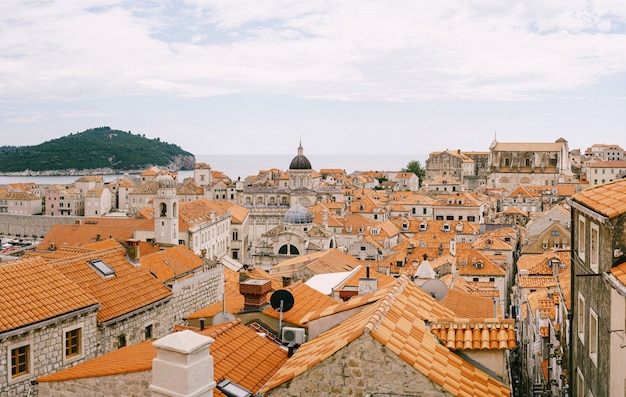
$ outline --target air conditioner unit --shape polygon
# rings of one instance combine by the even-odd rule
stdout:
[[[299,345],[306,341],[306,334],[304,328],[288,327],[283,327],[282,332],[281,339],[284,344],[289,344],[293,343]]]

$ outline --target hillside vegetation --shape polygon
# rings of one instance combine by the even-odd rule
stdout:
[[[177,145],[161,142],[159,138],[149,139],[141,135],[118,130],[113,130],[108,127],[99,127],[48,141],[35,146],[12,147],[8,146],[0,147],[0,173],[55,174],[83,174],[96,172],[100,173],[143,170],[153,166],[157,166],[174,170],[193,169],[195,162],[194,155],[183,150]]]

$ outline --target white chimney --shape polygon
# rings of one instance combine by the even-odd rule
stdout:
[[[172,333],[152,343],[157,349],[157,357],[152,360],[152,383],[150,387],[152,397],[213,397],[216,384],[214,380],[214,361],[209,351],[209,347],[216,340],[212,338],[188,330]]]

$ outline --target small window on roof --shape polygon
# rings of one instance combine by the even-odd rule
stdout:
[[[90,265],[99,272],[102,276],[106,278],[111,277],[115,275],[115,271],[103,261],[100,259],[96,259],[98,260],[89,261]]]

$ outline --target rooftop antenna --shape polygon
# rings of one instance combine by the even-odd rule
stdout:
[[[295,301],[292,293],[286,290],[282,289],[276,291],[271,295],[270,300],[271,305],[275,310],[279,312],[279,323],[278,336],[282,335],[282,326],[283,312],[286,312],[292,309]]]
[[[222,311],[217,313],[216,314],[213,318],[212,323],[212,325],[216,325],[221,324],[225,322],[229,322],[234,320],[237,318],[231,313],[226,311],[225,304],[225,290],[223,293],[223,300]]]

